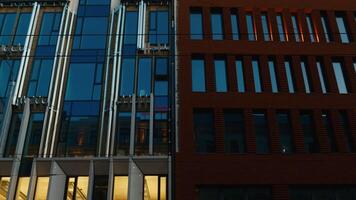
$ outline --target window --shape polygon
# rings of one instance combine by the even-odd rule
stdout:
[[[199,153],[211,153],[215,152],[215,143],[214,122],[214,116],[212,111],[210,110],[195,110],[193,119],[194,121],[194,132],[196,147],[196,151]]]
[[[329,186],[304,187],[306,186],[300,187],[293,187],[289,189],[289,199],[294,200],[326,200],[338,199],[343,200],[352,200],[355,198],[356,194],[356,188],[353,186],[345,186],[331,185],[327,185]]]
[[[292,15],[291,18],[292,19],[292,23],[294,34],[295,40],[296,42],[300,42],[301,40],[301,31],[299,26],[298,19],[297,15]]]
[[[326,42],[328,42],[333,41],[333,37],[332,36],[330,27],[328,18],[326,12],[322,12],[321,15],[321,21],[324,34]]]
[[[336,21],[341,42],[344,43],[350,43],[350,36],[348,30],[349,30],[346,23],[344,15],[340,13],[337,13],[336,16]]]
[[[269,22],[268,18],[267,13],[262,13],[261,16],[262,27],[263,33],[263,37],[265,41],[271,41],[271,38],[269,26]]]
[[[167,177],[163,176],[144,176],[144,191],[145,195],[144,196],[144,200],[166,200],[167,198]]]
[[[247,29],[248,39],[249,41],[253,41],[257,40],[255,30],[255,25],[253,17],[251,13],[250,13],[246,15],[246,19]]]
[[[260,71],[259,62],[255,57],[252,61],[252,68],[254,81],[255,91],[257,93],[261,93],[262,91],[261,80],[260,75]]]
[[[33,96],[38,96],[47,97],[48,95],[51,78],[53,64],[53,60],[51,59],[47,60],[37,58],[39,59],[35,59],[32,66],[30,79],[28,89],[28,96],[32,97]]]
[[[168,15],[168,11],[150,11],[150,15],[149,16],[150,20],[149,31],[149,43],[154,45],[161,44],[168,44],[169,28]]]
[[[134,88],[135,70],[135,59],[131,58],[124,58],[122,62],[121,68],[121,72],[120,89],[120,96],[128,96],[133,94],[134,92]]]
[[[275,62],[274,58],[270,58],[268,62],[269,71],[271,83],[272,88],[272,92],[274,93],[278,93],[279,89],[277,78],[277,76],[275,68]]]
[[[128,46],[135,46],[136,49],[137,37],[137,31],[138,25],[137,27],[138,21],[138,12],[136,11],[126,11],[125,21],[124,40],[124,44]]]
[[[42,22],[40,31],[40,35],[38,41],[38,45],[56,45],[59,32],[60,25],[61,19],[61,13],[57,13],[47,12],[43,14]]]
[[[152,69],[151,64],[151,58],[140,58],[139,61],[138,72],[137,95],[140,96],[150,96],[151,90],[151,73]]]
[[[325,129],[327,133],[328,137],[329,144],[331,152],[337,152],[338,150],[337,148],[335,135],[334,130],[332,124],[332,122],[329,116],[329,113],[324,111],[322,114],[322,120],[323,126]]]
[[[317,39],[315,34],[314,27],[314,26],[311,15],[309,14],[307,14],[306,17],[307,25],[310,37],[310,41],[312,42],[316,42]]]
[[[341,111],[339,112],[340,116],[340,120],[343,131],[344,132],[347,145],[347,148],[348,152],[355,152],[354,145],[353,135],[352,132],[349,121],[348,115],[346,111]]]
[[[225,111],[224,114],[225,135],[224,140],[225,138],[225,152],[228,153],[244,153],[245,151],[246,146],[245,141],[245,129],[243,116],[243,112],[237,111],[233,111],[229,110],[231,111]]]
[[[315,153],[319,152],[319,146],[318,141],[315,134],[316,132],[312,114],[308,112],[302,112],[300,115],[300,119],[302,130],[304,134],[304,149],[306,153]]]
[[[277,22],[277,27],[280,41],[283,42],[287,41],[286,40],[285,30],[283,18],[281,14],[277,14],[276,18]]]
[[[148,154],[149,150],[149,132],[150,126],[149,122],[150,118],[150,113],[148,112],[139,112],[137,113],[136,114],[136,120],[135,127],[136,125],[135,136],[135,154],[138,155],[144,155]]]
[[[284,63],[285,67],[286,75],[288,86],[289,93],[295,93],[294,78],[293,74],[292,73],[291,63],[289,59],[286,59]]]
[[[131,113],[129,112],[119,112],[118,114],[118,118],[116,136],[116,154],[119,155],[128,155],[129,153],[130,140],[131,120]]]
[[[220,10],[212,10],[211,13],[211,23],[212,39],[215,40],[223,40],[224,38],[223,23],[222,14]]]
[[[205,67],[204,60],[202,59],[193,59],[192,62],[192,91],[195,92],[204,92],[206,91],[205,80]]]
[[[28,30],[31,16],[31,13],[1,13],[0,16],[0,44],[5,45],[24,45]]]
[[[104,49],[106,45],[107,29],[108,25],[108,21],[107,17],[91,17],[85,16],[87,17],[78,17],[77,22],[73,45],[74,50],[75,49]]]
[[[67,178],[66,191],[66,200],[79,200],[77,199],[83,200],[87,199],[88,193],[89,177],[87,176],[80,176],[76,177],[69,177]]]
[[[271,200],[272,198],[271,191],[269,188],[265,187],[241,187],[231,186],[225,185],[227,186],[201,186],[195,191],[198,191],[198,200],[234,200],[238,199],[259,200]]]
[[[9,190],[10,181],[10,177],[0,177],[0,189],[2,192],[0,194],[0,200],[6,200],[7,196],[8,188]]]
[[[238,92],[242,92],[241,93],[245,92],[245,84],[244,77],[243,60],[241,59],[237,59],[235,62],[236,70],[237,86]]]
[[[336,82],[337,82],[338,90],[340,94],[347,94],[348,92],[348,88],[346,82],[346,77],[344,76],[343,65],[341,61],[333,61],[332,65],[333,65],[334,74]]]
[[[199,9],[192,9],[190,13],[190,38],[194,40],[202,40],[203,38],[203,22],[202,11]]]
[[[28,195],[28,191],[30,182],[30,177],[19,177],[18,180],[16,191],[15,199],[18,200],[26,200]]]
[[[49,177],[38,177],[37,180],[36,187],[35,198],[33,199],[40,200],[46,200],[47,198],[48,189],[49,183]]]
[[[237,12],[233,11],[232,10],[230,17],[231,21],[232,35],[232,39],[235,40],[239,40],[240,38],[240,34],[239,23],[238,16]]]
[[[224,59],[215,59],[214,61],[215,71],[215,75],[216,91],[219,92],[227,92],[227,84],[226,63]]]
[[[278,114],[277,112],[277,117],[278,125],[280,136],[281,152],[284,153],[292,153],[294,152],[293,135],[293,130],[291,124],[290,117],[289,113],[285,112],[279,112]]]
[[[312,89],[312,85],[310,79],[310,74],[308,68],[307,62],[306,59],[303,58],[300,64],[301,65],[301,69],[304,83],[305,92],[309,94],[310,92],[311,94]]]
[[[321,60],[319,58],[316,63],[318,73],[321,89],[323,94],[326,94],[328,91],[328,85],[325,78],[326,78],[324,66]]]
[[[128,176],[115,176],[114,181],[114,189],[113,200],[128,200]]]
[[[268,124],[266,116],[267,115],[263,112],[253,112],[253,120],[255,132],[256,140],[256,153],[259,154],[269,153],[270,152],[270,148],[269,133]]]
[[[155,114],[154,123],[153,142],[153,149],[155,154],[158,155],[167,155],[168,151],[168,142],[169,138],[168,133],[169,128],[168,127],[168,114],[165,112],[156,112]]]
[[[9,129],[4,153],[5,157],[13,157],[15,154],[16,146],[17,146],[20,129],[22,120],[22,113],[13,113],[12,116],[10,124],[10,129]]]
[[[24,146],[24,153],[23,151],[24,156],[37,156],[38,154],[41,139],[42,133],[43,123],[44,117],[44,113],[32,113],[28,124],[26,138]]]
[[[0,60],[0,98],[2,98],[9,97],[13,83],[16,82],[19,68],[20,64],[20,61],[18,60]]]

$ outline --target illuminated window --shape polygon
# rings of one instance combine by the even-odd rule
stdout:
[[[294,31],[294,35],[296,42],[300,42],[301,41],[300,34],[301,36],[301,31],[299,26],[298,19],[297,15],[292,15],[291,17],[292,21],[293,31]]]
[[[46,200],[47,198],[48,189],[49,183],[49,177],[38,177],[37,180],[36,188],[35,197],[34,199],[39,200]]]
[[[277,14],[276,18],[277,22],[277,25],[279,37],[280,41],[282,42],[286,41],[285,29],[284,24],[283,18],[281,14]]]
[[[16,191],[16,195],[15,199],[18,200],[27,200],[29,185],[30,181],[30,177],[20,177],[18,180],[17,190]]]
[[[87,176],[80,176],[78,177],[69,177],[67,180],[67,181],[66,200],[87,200],[88,190],[89,177]]]
[[[10,181],[10,177],[1,177],[0,180],[0,200],[6,200],[7,196],[7,194],[9,187]]]
[[[306,17],[307,25],[310,37],[310,41],[313,42],[315,42],[317,38],[316,37],[314,29],[314,26],[311,15],[309,13]]]
[[[127,200],[128,198],[128,176],[115,176],[114,181],[114,196],[113,200]]]
[[[251,13],[250,13],[246,15],[246,20],[248,35],[248,40],[251,41],[255,41],[257,39],[255,33],[255,26],[253,17]]]
[[[145,176],[144,179],[144,200],[166,200],[167,198],[167,178],[164,176]]]
[[[263,33],[263,37],[265,41],[271,41],[271,38],[269,26],[269,22],[268,18],[267,13],[262,13],[261,16],[261,20]]]

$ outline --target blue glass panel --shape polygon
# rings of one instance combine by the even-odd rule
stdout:
[[[121,155],[127,155],[129,152],[130,139],[131,121],[131,113],[129,112],[120,112],[118,115],[118,126],[116,136],[116,154]]]
[[[341,62],[335,62],[331,63],[333,64],[334,75],[337,83],[339,93],[342,94],[347,94],[348,92],[347,86],[346,84],[344,75]]]
[[[324,76],[325,77],[324,67],[321,63],[321,62],[318,61],[316,64],[317,66],[318,75],[321,86],[321,89],[324,94],[327,93],[327,86],[325,80]]]
[[[167,111],[168,109],[168,100],[169,100],[167,96],[159,96],[155,97],[154,103],[154,107],[155,111]]]
[[[284,42],[286,40],[285,37],[285,33],[284,29],[285,31],[283,20],[281,15],[277,15],[276,17],[277,21],[277,26],[279,35],[280,41]]]
[[[314,30],[314,26],[310,15],[307,15],[306,17],[307,25],[310,37],[311,42],[315,42]]]
[[[100,102],[98,101],[89,101],[85,102],[64,102],[67,103],[71,103],[71,108],[70,112],[66,111],[69,112],[66,114],[69,114],[73,116],[93,116],[98,115],[100,108]]]
[[[168,95],[168,82],[166,81],[155,81],[155,95],[158,96],[163,96]]]
[[[108,15],[110,11],[110,7],[106,5],[101,6],[95,5],[97,6],[86,6],[85,9],[85,16],[97,17],[104,16],[108,16]]]
[[[53,58],[55,53],[56,46],[52,45],[53,46],[38,46],[36,50],[36,54],[35,52],[36,57],[42,57]]]
[[[110,0],[87,0],[86,3],[88,5],[109,5],[110,4]]]
[[[329,42],[333,40],[331,33],[330,28],[329,22],[326,14],[325,13],[321,13],[321,21],[323,29],[326,42]]]
[[[137,94],[140,96],[144,96],[148,95],[149,96],[151,92],[151,59],[149,58],[142,58],[139,60],[138,77],[138,83]]]
[[[295,92],[294,85],[294,80],[291,67],[290,64],[290,62],[289,61],[285,61],[285,68],[287,81],[289,90],[289,93],[293,93]]]
[[[11,36],[12,38],[13,30],[16,18],[16,14],[14,13],[8,13],[4,18],[4,20],[0,36],[0,44],[9,45],[11,41],[10,40]]]
[[[22,113],[14,113],[11,120],[10,127],[8,133],[5,149],[5,154],[4,152],[5,157],[13,157],[15,153],[15,150],[17,145],[20,128],[22,120]]]
[[[65,100],[91,100],[92,98],[93,87],[95,75],[95,64],[85,63],[81,63],[83,64],[71,64],[70,66],[68,78],[67,87],[65,98]]]
[[[10,65],[5,61],[0,61],[0,82],[3,84],[0,84],[0,97],[5,97],[7,86],[8,88],[8,84],[7,84],[10,78],[10,75],[12,66],[8,66]]]
[[[233,40],[239,40],[239,29],[238,16],[235,14],[231,14],[230,19],[231,17],[231,24],[232,32],[232,36]]]
[[[248,40],[252,41],[256,40],[255,30],[253,16],[251,14],[247,14],[246,16],[246,20],[248,35]]]
[[[261,82],[260,75],[259,62],[257,60],[253,60],[252,63],[253,74],[254,80],[255,92],[258,93],[262,92]]]
[[[38,153],[39,148],[42,134],[43,123],[44,117],[44,113],[35,113],[31,114],[30,119],[28,125],[25,143],[23,152],[24,156],[36,156]]]
[[[132,95],[133,93],[134,86],[135,70],[135,59],[124,59],[122,63],[121,70],[121,75],[120,90],[120,94],[121,96],[125,96]]]
[[[235,61],[236,69],[237,85],[238,91],[241,92],[245,92],[245,88],[244,75],[243,64],[242,60],[237,60]]]
[[[223,34],[223,27],[222,14],[218,12],[213,12],[211,15],[211,21],[212,35],[213,33],[212,38],[214,40],[223,40],[224,35]]]
[[[203,22],[202,15],[201,11],[192,11],[190,14],[190,38],[195,40],[199,40],[203,39]]]
[[[205,92],[206,88],[205,84],[205,67],[204,60],[200,60],[197,59],[193,60],[192,61],[192,91],[195,92]]]
[[[270,61],[268,62],[269,70],[270,78],[272,87],[272,91],[273,93],[277,93],[278,91],[278,87],[277,78],[276,74],[274,61]]]
[[[346,26],[344,17],[340,16],[337,16],[336,19],[338,29],[340,36],[341,42],[344,43],[350,43],[349,32],[348,34],[347,28]]]
[[[166,58],[157,58],[156,61],[156,75],[167,75],[167,74],[168,68],[167,70],[168,64],[168,59]]]
[[[168,12],[166,11],[151,11],[150,14],[150,25],[149,38],[149,42],[152,44],[167,44],[168,42],[168,31],[169,33],[168,24]]]
[[[88,18],[84,18],[84,20],[82,34],[81,48],[86,49],[101,49],[105,48],[106,44],[107,21],[108,21],[107,18],[103,17],[86,17]]]
[[[225,60],[216,60],[214,61],[215,69],[215,75],[216,91],[219,92],[226,92],[227,90],[226,65]]]
[[[308,74],[307,69],[306,63],[303,60],[301,63],[301,68],[304,84],[305,88],[305,92],[308,93],[312,92],[311,91],[310,83]]]
[[[127,44],[136,44],[137,40],[137,31],[138,15],[137,11],[128,11],[126,12],[125,23],[125,34],[124,43]]]
[[[40,32],[40,36],[38,41],[38,45],[48,45],[49,43],[52,26],[52,24],[54,17],[54,13],[44,13],[43,15],[41,28]]]
[[[300,42],[300,33],[298,23],[297,16],[293,15],[291,19],[292,19],[292,24],[295,38],[296,42]]]
[[[263,37],[265,41],[269,41],[271,40],[270,38],[269,23],[268,19],[267,14],[262,14],[261,16],[261,20],[263,32]]]
[[[31,17],[31,13],[21,13],[19,18],[16,32],[16,36],[13,43],[15,45],[20,44],[24,45],[26,36],[28,31],[30,19]]]
[[[39,96],[48,96],[48,94],[50,82],[52,71],[53,64],[53,60],[44,60],[42,61],[41,70],[39,76],[38,82],[38,86],[36,95]]]

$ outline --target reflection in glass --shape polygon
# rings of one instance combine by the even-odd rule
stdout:
[[[269,26],[269,22],[268,18],[267,13],[263,13],[261,16],[261,20],[263,33],[263,37],[265,41],[269,41],[271,40]]]
[[[239,40],[240,36],[239,30],[239,26],[238,15],[235,13],[231,13],[230,19],[231,19],[232,36],[232,39],[235,40]]]
[[[291,62],[287,60],[284,63],[286,75],[288,86],[289,93],[294,93],[295,91],[294,81],[294,77],[292,73],[291,64]]]
[[[193,40],[199,40],[203,39],[203,26],[202,11],[200,10],[192,10],[190,14],[190,38]]]
[[[122,61],[121,72],[120,93],[121,96],[128,96],[133,94],[134,85],[134,81],[135,73],[134,75],[135,69],[135,59],[127,58],[126,58]]]
[[[9,187],[10,181],[10,177],[1,177],[0,180],[0,200],[6,200],[7,196],[7,194]]]
[[[142,58],[140,59],[139,60],[138,72],[137,95],[140,96],[149,96],[151,92],[151,73],[152,69],[151,64],[151,58]]]
[[[169,31],[168,24],[168,11],[151,11],[150,14],[149,19],[150,17],[149,34],[149,43],[152,44],[159,44],[163,45],[164,44],[168,44],[168,37]]]
[[[316,41],[316,37],[315,35],[313,22],[311,16],[312,15],[307,15],[306,17],[307,25],[310,37],[311,42],[315,42]]]
[[[18,183],[16,193],[15,199],[18,200],[27,200],[28,191],[30,179],[30,177],[21,177],[18,179]]]
[[[47,198],[48,189],[49,183],[49,177],[38,177],[37,180],[35,196],[34,200],[46,200]]]
[[[257,59],[253,59],[255,60],[252,60],[252,68],[254,80],[254,84],[255,90],[256,93],[260,93],[262,92],[262,88],[260,74],[260,70],[259,63]]]
[[[35,59],[32,66],[30,79],[28,89],[28,96],[32,97],[33,96],[38,96],[47,97],[49,89],[51,74],[52,73],[53,61],[52,59],[48,60],[42,59]]]
[[[301,61],[300,66],[301,64],[301,69],[304,83],[305,91],[306,93],[310,93],[312,89],[311,81],[310,80],[310,76],[308,72],[309,72],[307,68],[308,68],[307,63],[306,65],[306,61]]]
[[[237,86],[238,92],[243,92],[241,93],[245,92],[245,87],[244,74],[243,63],[242,59],[239,59],[235,61],[236,70]]]
[[[345,17],[342,15],[337,15],[336,17],[336,21],[338,29],[339,35],[340,33],[340,38],[342,43],[350,43],[350,39],[349,36],[350,38],[348,31],[348,27],[346,25],[345,21]]]
[[[128,198],[128,176],[115,176],[114,181],[114,196],[113,200],[127,200]]]
[[[348,89],[347,87],[345,78],[343,70],[343,66],[341,62],[333,62],[332,64],[333,66],[334,74],[337,84],[339,93],[342,94],[346,94],[348,93]]]
[[[297,16],[296,15],[292,15],[291,20],[292,18],[292,24],[295,38],[296,42],[300,42],[301,41],[300,36],[301,31],[300,30]]]
[[[275,61],[273,60],[269,60],[268,63],[270,77],[272,89],[273,94],[274,93],[278,93],[279,89],[278,85],[277,76],[275,68]]]
[[[227,83],[226,64],[225,60],[221,59],[217,59],[219,60],[214,60],[215,72],[215,76],[216,92],[227,92]]]
[[[255,31],[255,27],[254,20],[252,14],[247,14],[246,16],[246,20],[248,35],[248,40],[251,41],[255,41],[256,39]]]
[[[282,42],[286,41],[285,30],[283,19],[281,14],[279,14],[276,16],[277,24],[277,25],[279,36],[280,41]]]
[[[192,62],[192,91],[195,92],[204,92],[206,91],[205,80],[205,67],[204,60],[200,59],[193,59]]]
[[[317,61],[316,63],[319,79],[322,92],[324,94],[328,92],[328,87],[327,83],[325,79],[326,77],[325,73],[324,66],[321,61]]]
[[[88,190],[89,177],[87,176],[80,176],[78,177],[69,177],[68,180],[67,185],[66,200],[87,200]]]
[[[44,113],[32,113],[30,117],[29,123],[27,129],[26,138],[24,146],[24,153],[23,151],[24,156],[37,156],[41,139],[42,133],[43,123],[44,117]]]

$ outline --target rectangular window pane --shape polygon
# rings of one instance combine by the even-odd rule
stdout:
[[[128,176],[115,176],[114,181],[114,195],[113,200],[127,200],[128,198]]]
[[[269,135],[268,124],[266,116],[266,114],[262,112],[254,112],[253,115],[253,120],[255,133],[256,139],[256,153],[258,154],[269,153],[270,151],[270,144]]]
[[[159,192],[158,193],[159,187],[158,188],[159,182],[159,177],[157,176],[145,176],[144,179],[144,188],[145,192],[144,199],[145,200],[157,199],[158,200],[158,196]]]
[[[296,42],[300,42],[301,40],[300,36],[301,32],[299,26],[298,19],[296,15],[292,15],[291,20],[292,18],[292,23],[294,34],[294,35]]]
[[[168,34],[169,30],[168,25],[168,11],[151,11],[150,14],[149,19],[150,17],[149,34],[149,43],[152,44],[156,45],[159,44],[168,44]]]
[[[87,199],[88,191],[89,177],[85,176],[86,177],[82,176],[84,177],[77,177],[77,184],[75,190],[76,190],[75,194],[76,193],[75,197],[76,200],[80,199],[82,200],[83,198],[83,200]]]
[[[26,138],[23,151],[24,156],[37,156],[38,154],[42,134],[44,115],[44,113],[32,113],[30,117],[29,123],[27,129]]]
[[[6,140],[5,154],[4,152],[5,157],[13,157],[15,153],[16,147],[17,146],[20,129],[21,124],[22,120],[22,113],[13,113],[12,116],[10,126],[8,133],[7,142]]]
[[[136,11],[128,11],[126,12],[125,21],[125,28],[124,35],[125,33],[124,40],[124,44],[127,45],[132,44],[132,45],[136,44],[137,40],[137,31],[138,25],[137,27],[138,21],[138,12]]]
[[[215,40],[223,40],[224,36],[223,29],[223,22],[222,15],[221,11],[217,10],[213,10],[211,14],[211,23],[212,39]]]
[[[246,20],[248,35],[248,40],[251,41],[255,41],[256,39],[255,31],[255,27],[254,20],[252,14],[247,14],[246,16]]]
[[[136,119],[135,142],[135,154],[138,155],[143,155],[148,154],[149,148],[149,130],[150,126],[149,122],[150,114],[149,112],[138,112],[136,115]]]
[[[293,130],[291,124],[289,113],[278,113],[277,116],[278,125],[280,136],[281,152],[284,153],[292,153],[294,152],[293,135]]]
[[[215,75],[216,91],[219,92],[227,92],[227,90],[226,65],[225,60],[216,60],[214,61],[215,71]]]
[[[326,42],[329,42],[333,40],[332,37],[331,31],[328,18],[326,13],[322,12],[321,15],[321,21],[324,34]]]
[[[341,62],[333,62],[332,64],[333,66],[334,74],[337,84],[339,93],[342,94],[347,94],[348,92],[348,90],[344,74],[343,70],[343,66]]]
[[[268,18],[267,13],[263,13],[261,16],[261,20],[263,32],[263,37],[265,41],[269,41],[271,40],[269,26],[269,22]]]
[[[151,92],[151,73],[152,69],[151,64],[151,58],[141,58],[139,59],[138,74],[138,81],[137,86],[138,84],[137,92],[138,96],[149,96]]]
[[[18,179],[18,183],[17,186],[15,199],[18,200],[25,200],[27,199],[29,186],[30,181],[30,177],[21,177]]]
[[[46,200],[47,198],[48,189],[49,183],[49,177],[38,177],[37,179],[36,188],[35,199],[38,200]]]
[[[130,140],[131,120],[131,113],[129,112],[119,112],[118,117],[117,127],[116,140],[116,154],[119,155],[128,155],[129,151]]]
[[[167,177],[160,177],[160,200],[166,200],[167,198]]]
[[[192,91],[195,92],[204,92],[206,91],[205,80],[205,67],[204,60],[200,59],[193,59],[192,62]]]
[[[0,194],[0,200],[6,200],[9,187],[10,183],[10,177],[1,177],[0,180],[0,189],[2,192]]]
[[[325,78],[326,78],[324,67],[324,66],[321,61],[318,61],[316,62],[318,74],[321,88],[323,94],[327,93],[328,91],[328,86]]]
[[[308,67],[306,60],[302,60],[300,64],[301,65],[301,69],[304,83],[305,91],[305,92],[309,94],[310,92],[311,94],[312,88]]]
[[[29,28],[30,19],[31,17],[31,13],[21,13],[19,17],[17,26],[16,35],[13,43],[14,45],[18,45],[19,44],[24,45],[25,43],[26,36]]]
[[[238,92],[245,92],[245,87],[244,74],[243,63],[242,59],[239,59],[235,61],[236,69],[237,84]]]
[[[190,14],[190,38],[194,40],[199,40],[203,39],[203,26],[202,11],[200,10],[192,10]]]
[[[121,73],[120,92],[120,96],[128,96],[133,94],[134,86],[135,68],[135,60],[136,59],[126,58],[122,60]]]
[[[194,121],[194,132],[196,147],[196,151],[200,153],[210,153],[215,152],[215,141],[214,120],[214,116],[212,111],[206,110],[195,110],[193,119]]]
[[[244,124],[243,113],[242,112],[234,111],[225,111],[224,114],[225,136],[225,152],[228,153],[244,153],[245,151],[246,146],[245,141],[245,129]]]
[[[348,32],[348,28],[346,23],[345,18],[342,14],[337,14],[336,17],[336,21],[338,29],[339,35],[340,35],[340,39],[342,43],[350,43],[350,37]]]
[[[277,24],[278,32],[280,41],[282,42],[286,41],[285,30],[283,19],[281,14],[279,14],[276,16]]]
[[[327,133],[328,137],[329,144],[331,152],[337,152],[337,148],[335,136],[334,130],[332,124],[332,122],[329,116],[329,113],[325,112],[323,112],[322,115],[322,122],[325,129]]]
[[[318,141],[316,137],[316,132],[314,123],[313,119],[313,115],[310,113],[301,113],[300,118],[300,119],[302,130],[304,134],[304,149],[306,153],[315,153],[319,152],[319,146]]]
[[[270,77],[272,89],[273,94],[274,93],[278,93],[279,89],[276,71],[275,70],[275,62],[272,58],[272,60],[269,60],[268,63]]]
[[[292,200],[352,200],[355,198],[356,194],[356,190],[355,186],[341,185],[329,185],[325,186],[321,185],[316,185],[318,186],[294,186],[289,189],[289,199]]]
[[[259,61],[257,59],[253,59],[252,62],[252,66],[254,82],[255,90],[256,93],[261,93],[262,91],[261,80],[260,76],[260,72]]]
[[[286,61],[284,62],[286,75],[288,85],[289,93],[295,93],[294,80],[294,78],[292,72],[291,65],[290,61]]]
[[[306,17],[307,25],[310,37],[310,41],[313,42],[317,41],[316,40],[314,28],[314,26],[311,15],[307,15]]]
[[[12,36],[14,35],[13,31],[16,20],[16,13],[9,13],[5,15],[3,24],[1,32],[0,43],[0,44],[9,45],[10,45],[12,41],[11,40]]]
[[[347,145],[347,148],[348,152],[354,152],[353,137],[352,131],[350,125],[348,115],[346,111],[341,111],[339,112],[340,116],[340,120],[343,131],[344,132]]]
[[[233,41],[234,40],[238,40],[240,39],[239,32],[239,26],[238,15],[235,13],[231,13],[230,19],[231,19],[232,36]]]

